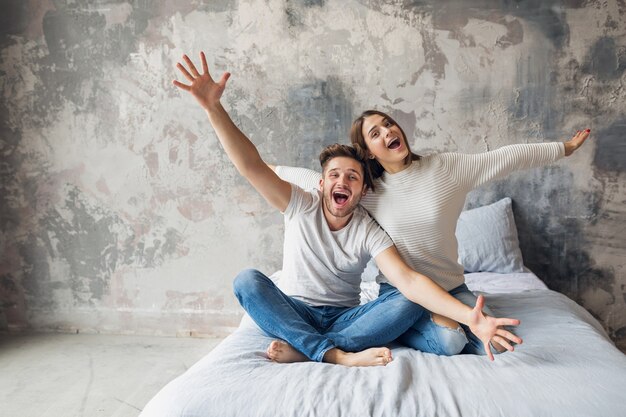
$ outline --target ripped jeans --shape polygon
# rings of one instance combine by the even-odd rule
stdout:
[[[285,341],[312,360],[322,362],[326,351],[336,347],[348,352],[356,352],[375,346],[382,346],[395,340],[424,315],[429,315],[427,310],[417,304],[410,302],[398,291],[380,294],[378,298],[366,304],[352,307],[324,306],[313,306],[283,293],[272,280],[259,271],[250,268],[239,273],[233,282],[234,292],[241,305],[261,329],[268,335]]]
[[[471,331],[468,326],[461,324],[456,330],[435,323],[432,319],[432,313],[422,315],[397,341],[411,348],[425,352],[448,356],[460,354],[470,354],[485,355],[483,344]],[[449,291],[453,297],[472,308],[476,305],[477,297],[463,284]],[[384,283],[380,285],[379,296],[387,295],[391,292],[399,292],[395,287],[389,284]],[[482,310],[487,315],[494,316],[486,305]],[[499,353],[491,346],[491,351],[495,354]]]

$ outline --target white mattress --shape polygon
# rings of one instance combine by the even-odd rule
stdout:
[[[246,315],[239,329],[194,366],[163,388],[144,408],[141,417],[316,416],[328,417],[335,416],[508,416],[626,416],[626,356],[616,349],[599,324],[585,309],[563,295],[540,287],[545,287],[533,274],[470,274],[467,281],[472,289],[490,292],[485,298],[496,315],[520,318],[522,323],[516,331],[525,341],[515,352],[499,355],[493,363],[480,356],[466,355],[442,357],[393,345],[394,361],[385,367],[355,368],[316,363],[277,364],[266,359],[264,352],[271,340]],[[518,292],[494,294],[509,289]]]

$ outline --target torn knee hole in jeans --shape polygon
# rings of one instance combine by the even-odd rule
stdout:
[[[432,323],[436,326],[450,331],[454,331],[460,333],[465,334],[465,333],[460,324],[457,323],[457,324],[456,328],[451,327],[447,326],[444,324],[440,324],[436,322],[432,314],[431,313],[430,319]]]

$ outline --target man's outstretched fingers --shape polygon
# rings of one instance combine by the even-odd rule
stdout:
[[[202,64],[203,72],[204,74],[208,74],[209,73],[208,68],[206,57],[203,51],[201,51],[200,54],[200,56]]]
[[[494,336],[492,340],[497,343],[504,347],[509,351],[513,351],[514,349],[512,345],[505,339],[499,336]]]
[[[184,84],[176,80],[173,80],[173,84],[177,87],[182,89],[186,91],[190,91],[191,87],[191,86]]]
[[[492,352],[491,351],[490,346],[488,342],[487,343],[483,342],[484,348],[488,358],[489,358],[490,361],[494,361],[494,357]]]
[[[177,67],[188,80],[192,82],[194,81],[194,78],[181,63],[177,63]]]
[[[482,310],[484,306],[484,299],[483,295],[478,295],[476,303],[475,308],[481,311],[483,311]]]
[[[191,71],[192,74],[196,77],[200,77],[200,75],[195,66],[188,56],[186,54],[182,56],[184,57],[183,58],[189,67]]]
[[[227,80],[229,79],[231,75],[229,72],[225,72],[221,77],[219,83],[222,87],[225,87]]]
[[[519,337],[511,332],[508,331],[503,329],[497,329],[496,334],[505,338],[518,344],[522,344],[523,340]]]
[[[506,318],[499,318],[497,319],[496,320],[496,324],[499,326],[517,326],[521,323],[520,320],[516,319]]]

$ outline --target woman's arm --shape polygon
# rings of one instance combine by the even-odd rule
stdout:
[[[498,328],[498,326],[513,325],[519,325],[519,320],[506,318],[495,318],[483,315],[484,298],[479,296],[476,305],[473,309],[462,303],[429,278],[411,269],[402,259],[394,245],[376,256],[375,261],[382,272],[397,289],[407,298],[431,311],[442,315],[469,326],[472,332],[482,341],[488,357],[493,361],[493,355],[489,347],[489,340],[497,342],[512,352],[513,348],[509,342],[522,343],[522,339],[507,330]]]
[[[317,189],[321,178],[321,173],[305,168],[281,166],[276,166],[268,164],[280,178],[288,182],[295,184],[301,188],[306,190],[309,189]]]
[[[536,144],[519,144],[505,146],[493,151],[475,154],[449,153],[440,154],[439,157],[449,173],[464,190],[468,191],[490,181],[502,178],[515,171],[543,166],[556,161],[564,156],[569,156],[582,145],[589,135],[591,130],[579,131],[570,141]]]

